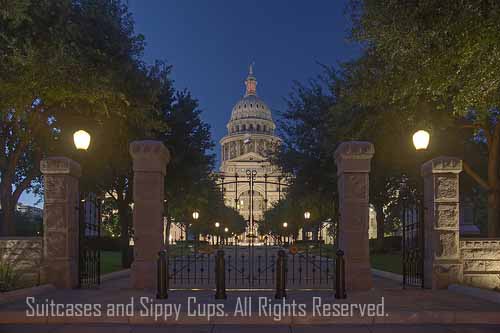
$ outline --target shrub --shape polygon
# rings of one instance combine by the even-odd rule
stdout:
[[[15,270],[13,265],[5,260],[0,260],[0,292],[9,291],[15,289],[20,278],[20,274]]]

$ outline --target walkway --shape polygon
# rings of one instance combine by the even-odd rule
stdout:
[[[403,325],[406,332],[459,332],[500,332],[500,326],[500,305],[444,290],[435,291],[415,289],[403,291],[395,282],[375,277],[375,288],[367,292],[350,293],[347,299],[340,301],[335,299],[332,292],[290,292],[285,301],[275,301],[270,291],[246,292],[228,292],[228,300],[215,301],[211,290],[194,292],[178,291],[170,292],[168,300],[156,300],[154,291],[137,291],[129,288],[129,277],[104,282],[100,290],[58,290],[35,296],[40,311],[47,310],[51,302],[62,305],[64,312],[76,304],[89,304],[102,310],[98,316],[95,312],[91,317],[67,315],[63,317],[52,316],[26,317],[27,308],[25,300],[0,305],[0,332],[16,332],[15,328],[31,332],[93,331],[98,332],[113,328],[113,332],[158,332],[168,324],[168,332],[234,332],[237,326],[238,333],[254,331],[259,324],[259,333],[267,331],[277,332],[332,332],[336,330],[340,332],[396,332],[398,326]],[[105,313],[107,308],[118,310],[113,304],[121,304],[122,314]],[[12,326],[12,324],[24,324],[21,326]]]

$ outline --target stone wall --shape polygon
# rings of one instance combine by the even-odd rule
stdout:
[[[500,239],[460,239],[460,247],[461,259],[463,263],[463,283],[469,285],[482,288],[493,289],[500,290]]]
[[[11,264],[20,276],[19,282],[19,286],[23,286],[36,285],[40,284],[40,270],[42,258],[42,237],[0,237],[0,262]]]

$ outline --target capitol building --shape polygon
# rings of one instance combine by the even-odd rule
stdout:
[[[248,76],[245,81],[245,94],[233,107],[227,127],[227,134],[220,140],[221,154],[220,179],[226,205],[237,209],[248,222],[245,235],[241,235],[240,240],[247,241],[251,238],[259,238],[258,223],[262,220],[264,211],[269,208],[283,196],[284,182],[283,176],[278,168],[270,163],[269,158],[270,153],[281,143],[281,139],[275,135],[276,126],[273,120],[271,111],[264,101],[257,94],[257,80],[250,65]]]

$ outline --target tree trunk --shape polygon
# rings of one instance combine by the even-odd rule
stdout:
[[[383,205],[380,203],[376,204],[375,205],[376,219],[377,227],[377,231],[376,252],[383,252],[384,250],[384,223],[385,221],[383,211]]]
[[[500,206],[500,196],[497,191],[491,191],[488,195],[488,237],[500,237],[499,226],[499,222],[500,216],[499,212]]]
[[[130,211],[128,203],[124,200],[120,200],[118,203],[118,213],[120,225],[120,236],[121,258],[122,268],[129,268],[131,264],[131,261],[129,247],[129,242],[130,234],[129,236],[130,220]]]
[[[2,224],[2,236],[15,236],[16,232],[16,226],[14,222],[14,219],[15,205],[12,205],[10,199],[6,198],[1,200],[2,204],[1,218]]]
[[[500,125],[496,125],[491,138],[488,153],[489,151],[488,162],[488,181],[489,185],[488,202],[488,237],[500,237],[500,216],[499,212],[500,208],[500,181],[499,176],[500,154],[499,150],[500,148]]]
[[[15,203],[11,202],[13,201],[9,196],[1,194],[3,195],[0,199],[1,207],[1,219],[0,219],[2,223],[1,228],[1,236],[15,236],[16,233],[14,216],[15,212]]]

